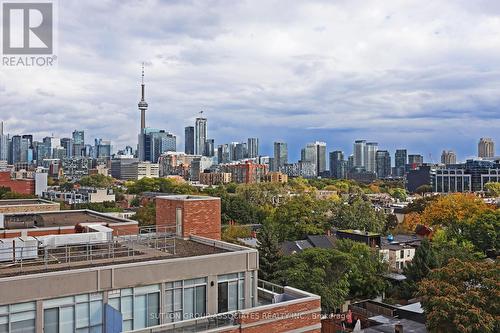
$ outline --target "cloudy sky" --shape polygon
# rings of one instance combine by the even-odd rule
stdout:
[[[476,154],[479,136],[492,137],[500,146],[500,2],[483,0],[423,0],[237,1],[153,1],[63,0],[58,5],[58,68],[29,69],[0,67],[0,116],[10,134],[34,133],[38,138],[53,133],[57,136],[69,136],[73,129],[85,129],[87,142],[96,136],[112,140],[115,149],[135,144],[139,127],[140,63],[146,61],[147,126],[169,130],[177,135],[179,150],[183,147],[183,128],[193,123],[198,111],[204,110],[209,120],[209,136],[215,138],[217,144],[259,136],[263,153],[270,153],[273,140],[288,141],[291,158],[298,159],[301,147],[307,142],[317,140],[328,142],[328,150],[342,149],[350,155],[355,138],[378,141],[381,148],[392,150],[401,146],[437,161],[442,149],[454,149],[460,160]]]

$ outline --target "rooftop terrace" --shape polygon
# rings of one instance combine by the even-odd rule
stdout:
[[[184,239],[176,237],[170,228],[160,228],[153,227],[140,229],[138,234],[117,236],[107,235],[107,239],[98,239],[91,233],[85,233],[66,235],[53,235],[41,237],[33,237],[9,239],[0,239],[0,278],[5,277],[31,274],[119,264],[191,257],[217,254],[242,250],[247,248],[194,236],[189,239]]]

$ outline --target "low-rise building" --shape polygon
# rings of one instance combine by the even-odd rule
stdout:
[[[321,307],[318,296],[293,288],[274,285],[258,280],[258,254],[256,250],[220,241],[220,198],[183,196],[157,197],[157,225],[125,235],[110,231],[114,226],[91,221],[79,224],[78,232],[71,235],[52,235],[48,237],[26,238],[24,243],[18,238],[0,248],[0,260],[8,264],[0,266],[0,330],[7,332],[77,332],[81,331],[110,332],[217,332],[222,333],[249,332],[320,332]]]
[[[49,200],[56,201],[62,201],[68,204],[98,203],[109,202],[115,202],[115,195],[111,189],[105,189],[89,188],[84,187],[70,191],[48,190],[42,193],[42,197]]]
[[[199,180],[201,184],[208,185],[217,185],[226,184],[230,183],[232,179],[231,174],[232,173],[216,172],[203,172],[205,173],[200,173]]]
[[[280,172],[270,172],[264,176],[264,180],[265,182],[278,183],[287,183],[288,181],[288,175],[284,173]]]
[[[0,200],[0,214],[11,213],[20,213],[35,212],[56,211],[60,211],[60,204],[45,200],[41,199],[10,199],[8,200]]]

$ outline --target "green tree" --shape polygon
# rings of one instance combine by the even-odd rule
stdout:
[[[257,235],[257,248],[259,252],[259,274],[262,279],[268,281],[275,282],[277,278],[278,266],[280,259],[280,251],[278,237],[276,230],[276,226],[270,222],[265,222]]]
[[[403,284],[403,295],[410,299],[417,290],[418,283],[423,279],[428,276],[431,270],[437,268],[439,264],[436,254],[428,239],[424,239],[415,252],[415,255],[411,262],[404,268],[404,274],[407,278]]]
[[[415,191],[415,193],[417,193],[421,195],[424,195],[425,193],[429,193],[433,192],[433,187],[430,185],[422,185],[418,187],[417,187]]]
[[[493,197],[499,197],[500,195],[500,182],[487,182],[489,183],[485,184],[485,189],[488,194],[489,195]]]
[[[485,253],[490,250],[497,251],[500,246],[500,210],[494,211],[486,211],[466,221],[462,220],[450,225],[446,230],[446,235],[448,239],[452,239],[460,242],[467,241],[471,242],[478,251]]]
[[[491,333],[500,331],[500,267],[498,262],[464,262],[453,258],[449,264],[442,268],[434,271],[419,284],[418,296],[422,297],[422,303],[426,316],[426,324],[430,332],[473,333]]]
[[[324,200],[318,200],[309,195],[302,195],[293,197],[285,203],[276,208],[272,216],[272,220],[279,226],[279,237],[280,241],[301,239],[307,235],[314,234],[323,234],[327,224],[327,214],[329,210],[329,206],[332,202]]]
[[[100,188],[107,188],[112,186],[114,182],[114,180],[112,177],[103,175],[104,174],[95,174],[88,176],[84,176],[80,179],[79,184],[83,186],[86,186]]]
[[[387,264],[382,262],[380,257],[377,251],[372,249],[364,243],[356,242],[348,240],[337,240],[336,244],[336,248],[350,257],[350,263],[353,265],[348,273],[349,289],[349,293],[351,297],[361,299],[378,297],[385,291],[388,286],[386,281],[383,275],[388,272],[388,268]]]
[[[261,222],[258,208],[252,205],[247,201],[240,197],[235,195],[224,195],[221,199],[222,222],[227,224],[231,221],[244,225],[247,224],[256,224]]]
[[[139,226],[151,226],[156,224],[156,207],[154,203],[150,202],[144,206],[139,208],[136,213],[132,218],[133,219],[138,221],[139,222]]]
[[[278,273],[280,283],[304,290],[321,296],[322,311],[325,313],[332,313],[343,304],[349,293],[349,287],[348,274],[353,266],[348,255],[335,249],[330,249],[312,248],[296,254],[289,256],[282,257],[279,264],[280,268]]]
[[[222,240],[226,241],[227,242],[236,243],[238,238],[247,238],[251,236],[251,230],[249,227],[242,225],[228,225],[230,226],[225,226],[222,230],[222,234],[221,236]]]
[[[358,197],[351,204],[341,204],[337,210],[333,217],[333,226],[342,229],[354,229],[363,230],[371,232],[382,232],[386,223],[386,219],[383,213],[374,209],[370,202],[364,200]]]
[[[407,192],[405,189],[401,188],[393,188],[388,190],[389,193],[393,198],[398,200],[401,201],[406,201],[407,197]]]

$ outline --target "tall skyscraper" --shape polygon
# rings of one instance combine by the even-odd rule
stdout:
[[[82,130],[74,130],[72,134],[73,145],[73,149],[72,150],[73,156],[83,156],[85,147],[85,138],[84,131]]]
[[[491,158],[495,157],[495,146],[494,141],[490,138],[480,138],[480,140],[478,144],[478,157],[483,158]]]
[[[366,167],[366,157],[367,159],[366,152],[366,140],[356,140],[353,147],[353,167]]]
[[[144,62],[142,65],[141,86],[141,99],[139,103],[138,102],[138,107],[140,111],[141,120],[141,124],[140,127],[141,133],[143,132],[146,126],[145,121],[145,114],[147,110],[148,106],[147,102],[145,100],[145,93],[144,72]]]
[[[420,166],[423,164],[423,156],[418,154],[412,154],[408,155],[408,164],[413,167]]]
[[[219,164],[223,163],[227,163],[230,162],[230,158],[229,145],[227,144],[223,144],[218,146],[217,155]]]
[[[241,160],[247,158],[247,144],[245,143],[236,143],[234,147],[234,160]]]
[[[378,143],[374,142],[367,142],[365,148],[366,146],[366,154],[365,152],[366,159],[366,163],[365,167],[366,171],[372,172],[376,172],[376,153],[378,150]]]
[[[317,141],[316,142],[307,144],[305,148],[301,151],[301,161],[305,161],[313,163],[315,167],[316,175],[317,176],[321,175],[326,169],[326,143]]]
[[[397,149],[395,153],[395,175],[399,177],[400,177],[404,176],[405,170],[405,166],[407,163],[407,150],[405,149]]]
[[[207,118],[198,117],[195,122],[195,126],[194,147],[194,154],[199,155],[203,155],[205,144],[205,142],[207,138]]]
[[[344,159],[344,153],[341,151],[333,151],[329,153],[330,163],[330,173],[331,177],[338,179],[341,179],[346,178],[346,171],[347,163]]]
[[[66,151],[66,157],[70,157],[74,156],[73,150],[74,146],[73,141],[71,138],[62,138],[61,141],[61,145]]]
[[[378,150],[376,153],[376,169],[377,177],[380,178],[385,178],[390,176],[391,174],[391,160],[390,153],[386,150]]]
[[[186,154],[193,155],[194,153],[195,134],[195,130],[193,126],[189,126],[185,127],[185,150],[184,150]]]
[[[138,107],[140,111],[141,122],[140,123],[140,132],[138,136],[138,157],[141,162],[146,160],[145,152],[146,146],[145,148],[146,140],[145,133],[146,123],[145,118],[145,114],[148,108],[148,104],[145,100],[145,93],[144,72],[144,62],[142,66],[141,85],[141,99],[138,104]]]
[[[259,139],[257,138],[248,138],[247,143],[247,148],[248,158],[255,158],[259,156]]]
[[[215,143],[214,139],[207,139],[205,142],[204,150],[204,154],[202,155],[209,157],[213,157],[215,154]]]
[[[446,164],[444,165],[456,164],[457,160],[457,157],[454,151],[450,150],[449,151],[443,150],[441,156],[441,163]]]
[[[284,164],[288,164],[288,154],[287,143],[283,142],[274,142],[274,152],[273,167],[273,171],[279,171],[286,165]]]
[[[0,123],[0,160],[7,161],[9,160],[9,139],[8,135],[4,134],[4,125],[3,121],[1,122]]]

